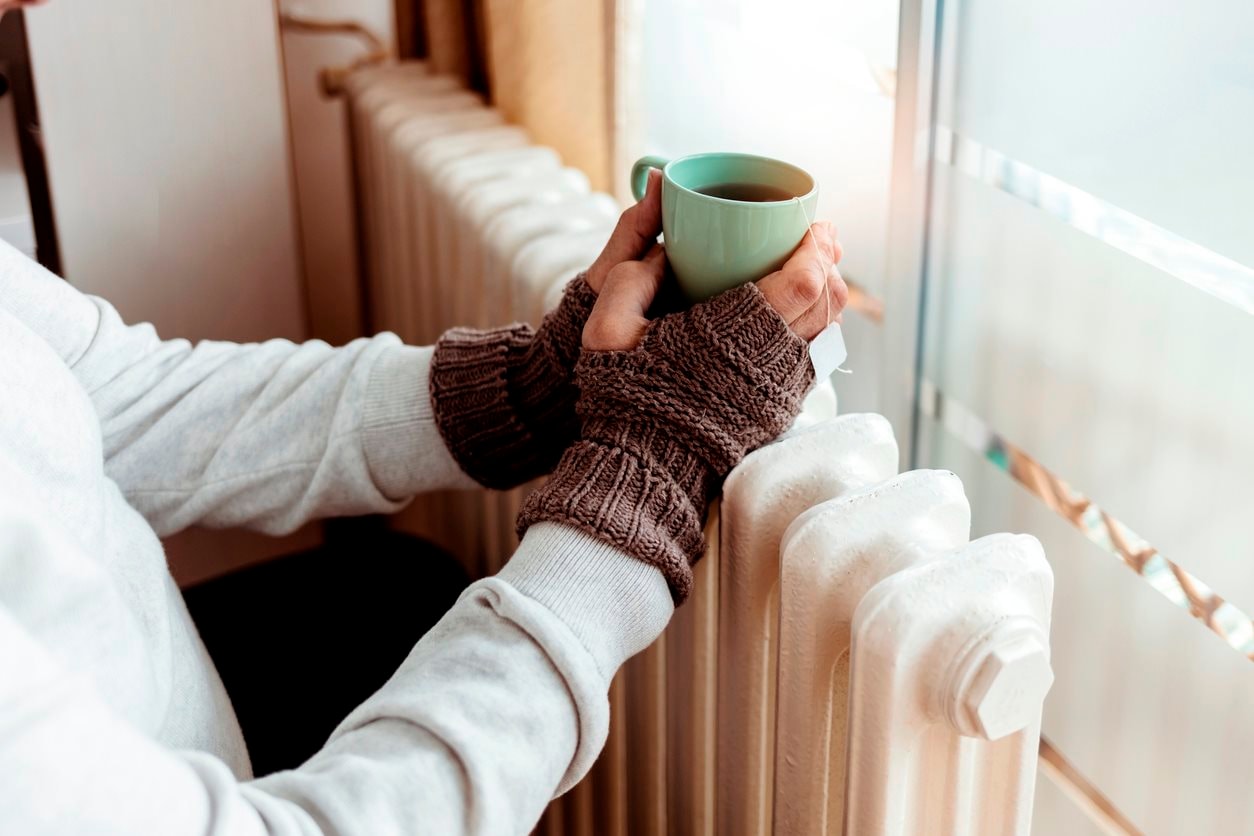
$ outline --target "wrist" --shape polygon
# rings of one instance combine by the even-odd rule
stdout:
[[[535,525],[549,520],[586,533],[657,569],[665,579],[675,605],[682,603],[691,592],[693,579],[691,565],[704,551],[703,529],[708,500],[703,494],[698,500],[671,475],[671,470],[632,450],[581,439],[567,450],[548,482],[529,496],[518,518],[517,529],[521,538]],[[689,457],[688,468],[698,472],[704,494],[704,469],[694,457]]]
[[[475,487],[475,483],[460,467],[443,440],[437,426],[428,384],[433,348],[395,345],[384,350],[373,363],[363,399],[361,425],[363,453],[372,479],[380,493],[392,500],[407,499],[423,489],[436,486],[458,489]]]
[[[571,377],[579,354],[580,334],[596,298],[581,274],[569,284],[558,307],[546,316],[537,332],[522,324],[487,330],[453,329],[443,335],[436,348],[430,381],[430,395],[441,434],[454,458],[475,481],[488,488],[509,489],[551,471],[579,430],[575,408],[578,392]]]
[[[682,602],[692,588],[691,564],[704,553],[703,525],[708,503],[729,471],[750,451],[783,432],[800,409],[802,398],[813,378],[806,347],[751,284],[681,313],[654,321],[635,350],[583,353],[575,369],[580,391],[578,410],[583,422],[580,440],[567,450],[550,481],[528,499],[518,520],[519,533],[545,519],[581,529],[660,569],[676,603]]]
[[[571,629],[595,660],[607,682],[623,662],[655,641],[675,608],[661,573],[601,539],[571,527],[543,522],[529,530],[518,550],[496,577],[547,607]]]

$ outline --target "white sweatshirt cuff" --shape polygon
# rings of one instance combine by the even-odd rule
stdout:
[[[552,522],[540,522],[529,528],[517,551],[496,577],[544,606],[565,623],[593,657],[607,684],[624,661],[647,647],[662,633],[675,608],[665,579],[659,570],[581,531]]]
[[[362,422],[363,447],[372,478],[382,493],[391,499],[406,499],[423,490],[438,489],[474,489],[480,486],[462,471],[448,450],[436,424],[429,392],[428,379],[434,348],[397,345],[383,351],[373,365],[366,391]]]

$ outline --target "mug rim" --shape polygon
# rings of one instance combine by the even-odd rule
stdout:
[[[804,201],[815,195],[818,189],[818,183],[814,176],[799,166],[779,159],[761,155],[739,152],[700,152],[670,160],[662,169],[664,178],[677,188],[692,195],[722,204],[754,208],[766,209],[794,203],[799,200]],[[685,186],[670,176],[669,170],[672,166],[682,162],[703,157],[730,157],[768,162],[792,169],[807,178],[811,185],[805,194],[778,201],[741,201],[707,195]]]

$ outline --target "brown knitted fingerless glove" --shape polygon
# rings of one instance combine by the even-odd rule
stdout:
[[[704,553],[703,525],[707,507],[729,471],[751,450],[776,437],[792,422],[814,377],[806,345],[770,306],[755,285],[749,284],[652,323],[636,350],[583,353],[574,374],[581,393],[577,408],[582,421],[581,438],[567,450],[550,480],[527,499],[518,521],[519,535],[536,522],[549,520],[575,526],[662,570],[677,604],[688,596],[692,583],[691,565]]]
[[[436,422],[447,447],[464,472],[488,488],[507,489],[550,472],[579,431],[575,407],[578,393],[571,376],[580,350],[582,329],[597,297],[581,274],[569,283],[558,307],[548,314],[535,332],[526,323],[485,330],[457,328],[446,332],[437,343],[430,374],[430,392]]]

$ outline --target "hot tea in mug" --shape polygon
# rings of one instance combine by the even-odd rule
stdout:
[[[818,188],[813,176],[796,166],[766,157],[735,153],[704,153],[672,160],[652,156],[642,158],[633,166],[631,182],[637,200],[643,196],[649,167],[662,169],[662,196],[663,233],[668,259],[683,293],[692,301],[700,301],[778,270],[801,242],[817,209]]]

